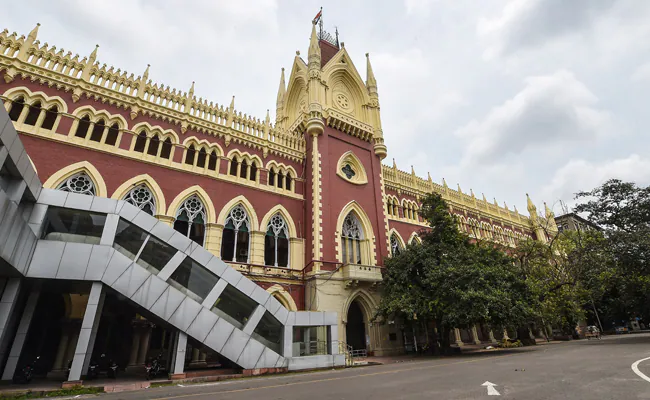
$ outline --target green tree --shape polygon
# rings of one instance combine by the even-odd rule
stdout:
[[[640,317],[648,323],[650,319],[650,187],[639,187],[634,183],[613,179],[588,192],[579,192],[575,198],[581,202],[575,208],[576,212],[586,214],[589,220],[603,227],[604,240],[602,252],[608,254],[609,258],[606,269],[599,271],[596,277],[600,287],[601,295],[597,302],[607,319],[618,324],[631,318]]]
[[[438,194],[430,194],[423,201],[420,213],[428,222],[431,229],[422,233],[422,244],[409,246],[398,254],[386,260],[382,297],[378,314],[388,318],[400,318],[408,324],[434,322],[439,332],[438,340],[445,351],[450,345],[449,338],[451,329],[481,323],[496,327],[516,327],[527,322],[533,314],[535,299],[527,283],[513,266],[514,258],[493,246],[485,246],[472,243],[469,238],[458,230],[456,219],[450,213],[446,202]]]

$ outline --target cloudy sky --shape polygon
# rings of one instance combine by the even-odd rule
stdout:
[[[358,69],[365,72],[364,54],[369,51],[379,87],[384,133],[389,152],[387,163],[394,157],[400,169],[410,171],[411,164],[421,177],[429,171],[436,182],[445,178],[448,184],[503,202],[525,212],[527,191],[539,206],[544,200],[560,211],[558,200],[570,202],[575,191],[592,188],[612,176],[650,185],[650,140],[646,131],[650,123],[650,0],[441,0],[359,1],[263,0],[247,1],[183,0],[34,0],[27,2],[14,1],[3,4],[2,28],[26,34],[40,21],[39,39],[85,56],[99,43],[99,61],[139,75],[151,64],[150,79],[186,91],[195,80],[197,95],[225,105],[236,94],[236,108],[263,119],[268,108],[273,116],[281,66],[289,69],[296,50],[307,52],[311,20],[323,3],[325,28],[332,32],[336,26]]]

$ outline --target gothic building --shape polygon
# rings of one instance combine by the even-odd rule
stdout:
[[[463,191],[417,176],[412,167],[410,173],[382,163],[388,154],[381,123],[380,94],[368,54],[363,77],[352,62],[346,46],[319,34],[314,24],[306,57],[297,52],[287,73],[282,69],[277,96],[275,120],[246,115],[236,109],[234,97],[225,105],[194,96],[194,83],[185,91],[150,81],[148,65],[140,77],[98,62],[98,47],[85,58],[39,41],[38,26],[25,37],[5,30],[0,35],[0,97],[45,188],[123,200],[156,218],[202,246],[271,294],[287,309],[338,312],[338,342],[379,356],[404,352],[405,336],[398,324],[372,322],[379,299],[377,285],[381,282],[384,260],[408,244],[417,243],[426,224],[418,213],[421,198],[432,191],[441,194],[457,217],[461,228],[477,240],[488,240],[509,248],[526,236],[545,241],[544,231],[535,228],[538,218],[553,218],[548,208],[544,217],[540,217],[529,198],[529,215]],[[479,325],[456,330],[454,340],[459,344],[494,340],[502,334]],[[138,334],[133,343],[142,349],[130,352],[133,364],[165,340],[152,334]],[[79,318],[72,294],[61,317],[69,322]],[[130,325],[119,329],[146,332],[147,321],[137,313]],[[189,364],[206,363],[205,354],[198,349],[188,353]]]

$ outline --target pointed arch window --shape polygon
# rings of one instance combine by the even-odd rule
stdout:
[[[9,114],[11,120],[14,121],[18,121],[22,112],[24,108],[25,104],[24,98],[21,96],[14,100],[11,107]]]
[[[85,138],[88,132],[90,125],[90,119],[88,115],[86,115],[80,120],[79,121],[75,134],[75,136],[81,138]]]
[[[155,203],[155,199],[151,191],[146,184],[140,184],[134,188],[125,196],[123,200],[135,206],[149,214],[154,216],[156,208]]]
[[[42,129],[51,130],[53,127],[55,123],[58,116],[58,107],[55,105],[46,110],[46,114],[42,124],[41,127]]]
[[[256,161],[252,161],[250,167],[250,175],[249,179],[252,181],[256,181],[257,177],[257,166],[255,162]]]
[[[229,175],[236,176],[237,176],[238,162],[238,160],[236,156],[233,156],[230,165]]]
[[[160,140],[158,135],[154,134],[150,139],[149,144],[147,151],[147,154],[154,156],[157,156],[159,147],[160,145]]]
[[[268,184],[271,186],[275,186],[276,174],[275,169],[273,168],[271,168],[269,172]]]
[[[169,159],[171,157],[172,143],[171,139],[167,138],[162,144],[162,147],[160,155],[161,158]]]
[[[39,100],[32,105],[29,106],[29,110],[26,118],[24,124],[34,126],[36,123],[39,117],[42,110],[41,103]]]
[[[197,167],[204,168],[205,168],[205,164],[207,156],[206,150],[203,148],[202,147],[198,153],[197,163]]]
[[[246,160],[245,159],[241,161],[240,174],[239,176],[242,178],[247,178],[248,170],[248,164]]]
[[[286,176],[285,181],[286,190],[292,191],[293,179],[292,175],[289,171]]]
[[[105,126],[105,123],[103,119],[100,119],[96,124],[95,122],[90,138],[91,141],[100,142],[102,138]]]
[[[88,175],[84,172],[80,172],[69,177],[56,188],[59,190],[81,194],[96,195],[95,185]]]
[[[185,164],[192,165],[194,165],[195,155],[196,153],[195,148],[193,144],[192,144],[187,148],[185,160]]]
[[[397,256],[403,250],[400,242],[396,234],[394,233],[390,236],[390,240],[391,252],[393,256]]]
[[[144,153],[147,141],[147,135],[145,131],[144,130],[140,132],[136,138],[135,146],[134,147],[134,151],[142,153]]]
[[[282,215],[278,213],[271,218],[268,224],[265,239],[265,265],[279,267],[288,267],[289,263],[289,238],[287,225]]]
[[[208,158],[208,169],[214,171],[216,170],[218,157],[216,151],[213,150],[210,154]]]
[[[282,189],[284,185],[284,174],[280,171],[277,176],[277,178],[278,188]]]
[[[109,145],[116,145],[117,143],[119,132],[119,127],[117,123],[114,123],[109,129],[106,136],[105,143]]]
[[[354,212],[350,212],[345,218],[343,222],[341,238],[342,250],[342,262],[345,264],[362,264],[363,259],[362,256],[362,244],[364,237],[363,229],[360,222]]]
[[[241,262],[245,263],[248,262],[250,246],[250,225],[249,218],[243,206],[239,204],[232,209],[226,218],[222,242],[221,253],[222,260],[226,261]]]
[[[203,246],[205,234],[205,223],[206,219],[205,208],[202,202],[197,195],[192,195],[184,201],[177,211],[176,218],[174,225],[174,229],[199,244]]]

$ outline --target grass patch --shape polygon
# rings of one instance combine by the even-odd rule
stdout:
[[[85,394],[96,394],[103,393],[104,391],[103,387],[89,387],[75,386],[71,388],[48,391],[33,391],[29,390],[20,392],[16,392],[0,393],[0,400],[17,400],[41,398],[73,396]]]

